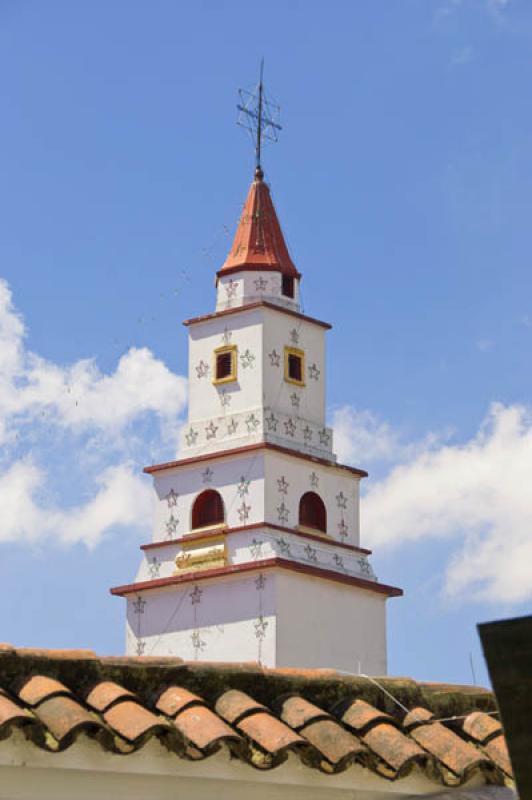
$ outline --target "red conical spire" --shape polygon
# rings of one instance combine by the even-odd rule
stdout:
[[[289,277],[299,278],[300,274],[291,259],[271,197],[268,186],[263,180],[262,170],[258,167],[255,173],[255,177],[248,194],[231,249],[225,262],[217,274],[221,276],[244,270],[261,271],[277,271]]]

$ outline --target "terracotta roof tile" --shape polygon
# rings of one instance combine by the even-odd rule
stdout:
[[[34,675],[28,679],[18,694],[21,700],[31,706],[36,706],[44,699],[60,694],[67,695],[71,695],[70,690],[59,681],[43,675]]]
[[[265,706],[254,700],[242,691],[232,689],[227,691],[217,700],[215,708],[216,712],[229,723],[234,723],[245,715],[253,712],[266,710]]]
[[[204,704],[202,698],[182,687],[176,686],[171,686],[162,693],[156,704],[156,708],[168,716],[172,717],[187,707],[193,704]]]
[[[220,740],[239,741],[239,735],[206,706],[196,705],[184,709],[174,720],[174,724],[178,730],[186,739],[191,741],[194,745],[202,750],[207,750],[219,744]]]
[[[104,713],[103,717],[109,726],[123,737],[129,741],[134,742],[148,733],[157,733],[172,729],[170,723],[163,717],[157,716],[138,703],[127,700],[114,705]]]
[[[412,711],[404,715],[376,683],[327,670],[265,669],[257,664],[188,663],[172,658],[98,658],[84,651],[53,651],[47,660],[46,651],[20,650],[6,645],[0,648],[0,745],[20,725],[34,746],[48,751],[71,747],[81,732],[93,737],[104,750],[126,754],[140,749],[150,736],[163,737],[169,758],[205,759],[226,743],[234,758],[263,769],[277,767],[293,749],[304,764],[328,774],[341,771],[356,761],[383,779],[400,780],[415,765],[426,777],[446,786],[459,786],[475,774],[477,783],[511,783],[511,767],[500,723],[489,713],[497,710],[491,693],[471,687],[419,684],[406,679],[386,679],[386,688]]]
[[[34,713],[60,744],[67,738],[71,739],[80,729],[97,730],[103,727],[101,723],[72,698],[56,695],[41,702]]]
[[[102,681],[95,685],[91,690],[87,696],[86,701],[88,705],[100,712],[104,712],[114,703],[118,700],[136,697],[133,693],[112,681]]]
[[[461,776],[469,772],[472,767],[486,763],[487,759],[480,750],[470,743],[465,741],[451,730],[439,722],[421,722],[410,730],[410,736],[429,753],[438,759],[441,763],[455,774]],[[427,709],[417,708],[410,712],[412,719],[416,717],[420,719],[427,716]]]
[[[463,723],[463,729],[466,734],[477,742],[484,743],[495,735],[499,735],[502,731],[502,726],[496,717],[482,712],[473,712],[467,716]]]

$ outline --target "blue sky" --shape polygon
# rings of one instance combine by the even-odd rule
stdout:
[[[4,609],[0,638],[18,645],[85,646],[104,654],[123,650],[124,607],[106,591],[132,577],[146,539],[142,465],[172,457],[185,402],[186,336],[181,320],[214,308],[213,274],[224,259],[253,170],[253,149],[235,124],[237,88],[253,85],[261,56],[265,56],[267,88],[282,103],[282,140],[265,151],[265,169],[294,260],[304,276],[305,311],[335,324],[329,338],[328,402],[341,456],[370,471],[363,511],[363,542],[375,548],[375,567],[382,580],[404,586],[406,596],[389,604],[390,672],[425,679],[469,682],[471,653],[479,682],[487,681],[474,627],[478,621],[529,612],[531,595],[532,352],[532,113],[529,98],[532,75],[532,6],[525,0],[419,0],[245,3],[94,0],[89,4],[0,0],[0,80],[3,114],[0,129],[0,381],[0,564]]]

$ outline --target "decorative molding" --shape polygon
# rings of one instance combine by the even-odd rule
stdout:
[[[251,311],[260,308],[267,308],[306,322],[317,325],[328,330],[332,328],[331,324],[322,321],[305,315],[290,308],[272,303],[264,300],[225,309],[185,320],[182,324],[187,327],[231,314]]]

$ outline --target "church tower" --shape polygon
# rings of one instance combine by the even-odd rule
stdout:
[[[333,435],[326,423],[326,334],[331,325],[300,313],[300,273],[291,259],[259,160],[228,257],[216,276],[216,311],[184,321],[189,335],[189,395],[188,416],[177,461],[144,468],[154,478],[155,506],[152,542],[142,545],[143,558],[134,583],[113,588],[111,593],[127,598],[127,654],[180,657],[186,660],[257,661],[269,667],[325,667],[383,675],[386,671],[386,599],[401,594],[401,590],[378,582],[369,561],[370,552],[359,545],[359,485],[366,471],[338,463],[333,452]]]

